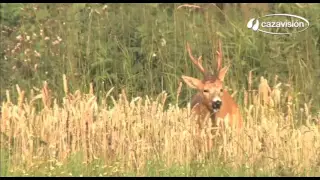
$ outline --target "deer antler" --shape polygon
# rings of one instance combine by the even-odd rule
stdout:
[[[222,59],[222,51],[221,40],[219,40],[218,43],[218,51],[216,51],[217,55],[217,70],[219,71],[221,69]]]
[[[190,57],[192,61],[196,66],[202,73],[203,74],[207,73],[205,72],[207,71],[203,68],[202,63],[202,56],[200,56],[197,60],[193,57],[188,41],[187,44],[187,50],[189,54],[189,58]]]

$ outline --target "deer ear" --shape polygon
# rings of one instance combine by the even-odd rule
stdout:
[[[201,80],[187,76],[182,76],[182,78],[186,84],[190,87],[194,89],[201,89],[203,88],[203,84]]]
[[[222,81],[223,81],[226,74],[230,66],[229,64],[228,66],[226,66],[219,71],[218,78]]]

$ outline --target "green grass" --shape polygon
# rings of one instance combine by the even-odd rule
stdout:
[[[0,73],[11,76],[1,76],[1,84],[0,96],[1,100],[5,100],[5,89],[14,90],[15,84],[19,84],[22,89],[28,91],[34,87],[42,86],[43,81],[47,80],[56,97],[64,95],[61,80],[61,74],[66,74],[71,83],[69,84],[71,92],[79,89],[83,92],[88,90],[88,85],[91,81],[95,83],[95,93],[98,98],[105,95],[106,91],[112,87],[116,87],[111,95],[117,97],[119,92],[124,88],[130,97],[146,95],[154,96],[165,90],[169,93],[168,102],[176,102],[175,93],[182,75],[199,77],[199,73],[191,63],[185,47],[188,40],[195,55],[202,55],[204,65],[212,71],[216,65],[215,54],[218,39],[222,39],[225,64],[230,63],[232,67],[226,78],[226,84],[234,90],[238,90],[239,97],[243,96],[242,88],[246,88],[249,70],[253,70],[254,84],[258,83],[260,75],[272,81],[277,74],[281,83],[290,83],[293,89],[299,89],[302,100],[308,102],[313,99],[313,102],[320,102],[320,86],[318,82],[320,63],[319,55],[320,11],[320,4],[276,4],[268,12],[250,11],[246,10],[242,11],[238,8],[230,8],[224,12],[227,18],[224,22],[220,20],[219,10],[214,5],[202,6],[204,11],[198,11],[191,8],[176,8],[181,4],[87,4],[1,4],[0,13],[3,18],[1,41],[2,51]],[[311,24],[307,30],[298,34],[281,36],[265,34],[251,31],[245,26],[250,18],[269,13],[279,13],[279,12],[299,15],[309,20]],[[179,103],[184,106],[188,102],[193,91],[183,86]],[[14,50],[19,41],[15,38],[20,35],[24,36],[20,48]],[[312,102],[312,112],[319,108],[319,104]],[[35,56],[34,50],[40,53],[41,57]],[[26,41],[26,36],[30,37],[31,41]],[[60,37],[61,41],[53,45]],[[30,53],[24,53],[28,48]],[[241,102],[240,97],[236,101]]]
[[[89,165],[84,163],[80,152],[75,154],[69,158],[63,163],[58,163],[54,162],[50,163],[42,163],[27,169],[23,169],[23,167],[11,167],[8,161],[2,156],[8,155],[1,149],[2,158],[1,169],[1,176],[8,176],[6,177],[19,176],[30,177],[34,176],[38,177],[59,176],[71,176],[75,177],[100,176],[118,176],[133,177],[137,176],[158,177],[253,177],[251,176],[262,177],[287,176],[306,176],[303,174],[296,174],[290,173],[288,169],[280,169],[277,171],[272,172],[261,169],[255,170],[253,175],[249,170],[249,167],[240,167],[236,170],[229,167],[226,164],[214,162],[191,162],[190,164],[182,165],[173,165],[167,168],[161,161],[153,160],[148,161],[146,165],[139,172],[127,170],[121,167],[115,162],[110,165],[105,165],[102,160],[98,159],[93,160]],[[307,172],[313,176],[317,176],[316,171],[308,168]],[[315,175],[312,175],[313,170]]]
[[[88,165],[84,163],[80,152],[73,155],[63,163],[50,162],[40,163],[31,168],[25,169],[22,167],[11,167],[8,161],[5,157],[9,154],[2,149],[1,150],[1,176],[35,176],[39,177],[54,176],[125,176],[149,176],[172,177],[178,176],[191,177],[205,177],[207,176],[224,177],[250,176],[245,167],[241,167],[236,171],[231,168],[228,168],[227,165],[219,164],[212,162],[211,163],[205,162],[192,162],[191,164],[183,165],[174,165],[167,167],[160,161],[148,161],[139,173],[121,168],[114,161],[114,164],[108,166],[104,164],[102,160],[96,159]],[[254,176],[273,176],[275,172],[265,172],[262,170],[257,170]]]

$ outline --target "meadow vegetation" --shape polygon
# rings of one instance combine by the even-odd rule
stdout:
[[[198,4],[201,8],[178,7],[182,4],[2,4],[0,6],[1,17],[0,84],[1,115],[0,124],[0,176],[320,176],[320,152],[320,83],[319,34],[320,4],[275,4],[272,9],[265,8],[229,7],[222,12],[213,4]],[[240,107],[244,120],[244,127],[238,136],[232,131],[211,135],[209,124],[203,129],[202,137],[211,136],[215,141],[215,150],[199,153],[194,146],[196,125],[188,103],[194,92],[181,82],[181,74],[200,78],[200,74],[192,65],[185,48],[186,42],[190,42],[194,54],[203,56],[203,65],[213,71],[216,64],[215,54],[219,38],[222,43],[224,64],[232,64],[224,82]],[[280,12],[299,15],[309,20],[310,26],[307,30],[298,34],[277,36],[254,32],[246,27],[248,20],[263,14]]]

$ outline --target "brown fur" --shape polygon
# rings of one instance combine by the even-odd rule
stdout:
[[[242,126],[242,119],[239,108],[228,92],[223,88],[223,84],[224,78],[230,66],[227,66],[221,69],[222,57],[222,52],[221,43],[219,40],[219,49],[217,52],[217,65],[218,73],[214,76],[203,68],[202,63],[201,56],[197,59],[192,55],[191,48],[187,42],[187,49],[190,57],[192,61],[196,66],[202,73],[204,75],[204,79],[202,81],[198,79],[192,77],[186,76],[182,76],[183,81],[191,88],[197,89],[198,93],[193,96],[191,102],[192,111],[196,113],[198,116],[197,122],[199,126],[198,133],[200,138],[200,130],[203,129],[204,125],[205,118],[209,115],[213,126],[220,126],[224,131],[225,125],[237,128],[238,132]],[[213,101],[217,102],[219,99],[222,103],[218,111],[215,112],[213,108]],[[210,138],[209,137],[207,145],[210,150],[212,147],[212,142]],[[220,122],[217,121],[222,119],[222,121]],[[228,122],[224,121],[228,120]],[[228,118],[225,117],[228,116]]]
[[[211,104],[211,100],[206,98],[203,93],[203,87],[202,89],[200,88],[198,93],[193,96],[191,100],[191,107],[195,113],[199,115],[198,123],[201,128],[203,127],[203,123],[202,120],[206,117],[208,113],[210,113],[210,117],[213,125],[218,126],[217,122],[217,118],[221,118],[224,119],[228,113],[229,115],[229,126],[234,126],[240,128],[241,128],[243,123],[242,120],[238,106],[231,96],[228,92],[228,91],[224,89],[224,90],[221,97],[220,97],[222,101],[222,105],[219,112],[215,113],[213,112]],[[223,86],[223,81],[219,80],[216,76],[208,75],[207,74],[202,82],[203,83],[210,88],[219,88]],[[220,126],[224,127],[224,124],[221,122]]]

